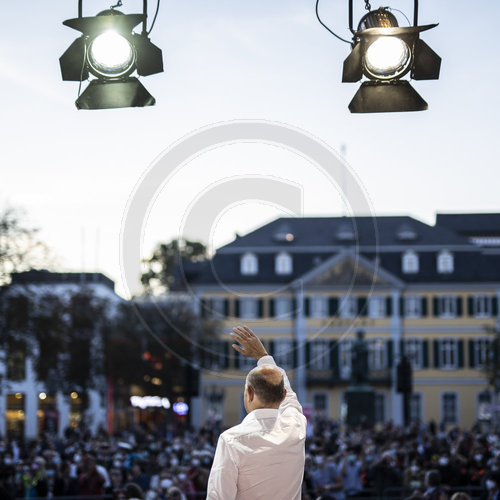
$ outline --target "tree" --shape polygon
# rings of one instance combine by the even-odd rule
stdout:
[[[6,347],[14,341],[24,343],[26,356],[32,357],[37,379],[45,383],[47,390],[52,393],[60,390],[65,393],[76,391],[82,395],[84,409],[87,403],[87,394],[89,389],[103,389],[104,375],[104,363],[101,338],[111,319],[107,311],[108,300],[95,295],[89,287],[83,287],[71,292],[58,294],[45,291],[37,291],[29,286],[4,287],[0,323],[0,347]]]
[[[20,272],[35,267],[45,266],[51,262],[52,258],[46,245],[37,238],[38,229],[26,226],[22,219],[24,213],[19,209],[9,207],[0,212],[0,286],[7,284],[10,280],[10,275],[14,272]]]
[[[189,367],[199,364],[199,350],[201,338],[215,336],[216,323],[206,320],[202,320],[195,315],[189,303],[178,301],[132,301],[123,304],[116,319],[105,336],[106,373],[113,378],[115,392],[123,397],[131,395],[127,392],[131,385],[138,387],[143,394],[167,397],[172,400],[179,396],[189,396],[188,377]]]
[[[145,269],[141,277],[141,281],[146,294],[155,294],[165,292],[171,288],[175,280],[175,273],[179,268],[179,263],[184,262],[190,263],[203,262],[208,256],[206,246],[200,242],[191,241],[186,239],[174,239],[168,243],[161,243],[155,249],[152,256],[148,259],[144,260],[143,263]]]

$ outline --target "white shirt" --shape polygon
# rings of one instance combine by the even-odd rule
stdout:
[[[240,424],[227,430],[220,435],[208,483],[207,500],[300,500],[305,458],[306,419],[296,395],[292,390],[285,372],[281,369],[287,394],[279,409],[257,409],[250,412]],[[271,356],[264,356],[258,360],[258,365],[276,365]]]

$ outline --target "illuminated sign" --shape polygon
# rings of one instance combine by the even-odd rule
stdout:
[[[171,406],[170,402],[168,398],[161,398],[158,396],[134,396],[130,397],[131,406],[142,408],[140,409],[153,408],[162,408],[169,409]]]
[[[173,411],[178,415],[183,416],[188,414],[189,408],[188,404],[184,402],[177,402],[173,404]]]

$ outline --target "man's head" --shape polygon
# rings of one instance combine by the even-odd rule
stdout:
[[[264,365],[252,369],[247,376],[244,395],[244,403],[247,413],[260,408],[273,408],[277,409],[287,394],[284,385],[283,376],[279,369],[272,366]]]

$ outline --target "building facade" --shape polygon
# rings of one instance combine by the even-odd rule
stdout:
[[[62,362],[67,354],[51,344],[50,328],[54,328],[55,323],[50,321],[56,308],[69,307],[66,311],[78,311],[82,303],[76,299],[84,297],[100,303],[102,316],[113,317],[118,303],[123,300],[114,291],[114,283],[101,273],[54,273],[46,271],[30,271],[13,275],[11,284],[3,289],[1,300],[3,321],[2,332],[5,341],[0,348],[0,435],[21,439],[36,438],[43,430],[61,435],[68,426],[78,426],[84,418],[86,424],[94,432],[101,426],[106,428],[106,383],[101,374],[95,372],[92,386],[88,393],[88,408],[84,413],[81,395],[76,387],[63,391],[58,380],[66,376],[56,364],[45,382],[40,381],[37,372],[39,359],[47,349],[55,351]],[[100,317],[90,317],[89,311],[85,307],[80,314],[88,323],[85,327],[91,329],[90,358],[97,365],[102,356],[102,332],[99,327]],[[71,328],[79,328],[70,312],[66,312],[60,317]],[[45,321],[47,336],[43,332]],[[29,319],[36,315],[36,321]]]
[[[430,226],[410,217],[280,218],[219,249],[210,262],[188,269],[187,280],[197,295],[199,314],[220,320],[223,326],[218,337],[201,341],[201,363],[204,368],[201,383],[201,416],[203,420],[221,419],[226,426],[238,423],[244,414],[242,393],[246,372],[255,364],[233,351],[228,333],[235,324],[247,324],[262,340],[279,365],[290,371],[292,383],[300,399],[314,416],[342,420],[345,416],[344,394],[349,385],[351,365],[351,346],[357,330],[363,330],[369,346],[369,380],[375,391],[375,421],[401,424],[403,418],[402,397],[396,390],[396,365],[404,353],[410,358],[413,371],[413,392],[410,399],[410,419],[469,427],[479,420],[491,420],[495,395],[487,380],[485,366],[491,351],[492,331],[499,326],[500,272],[500,216],[496,214],[438,215],[435,226]]]

